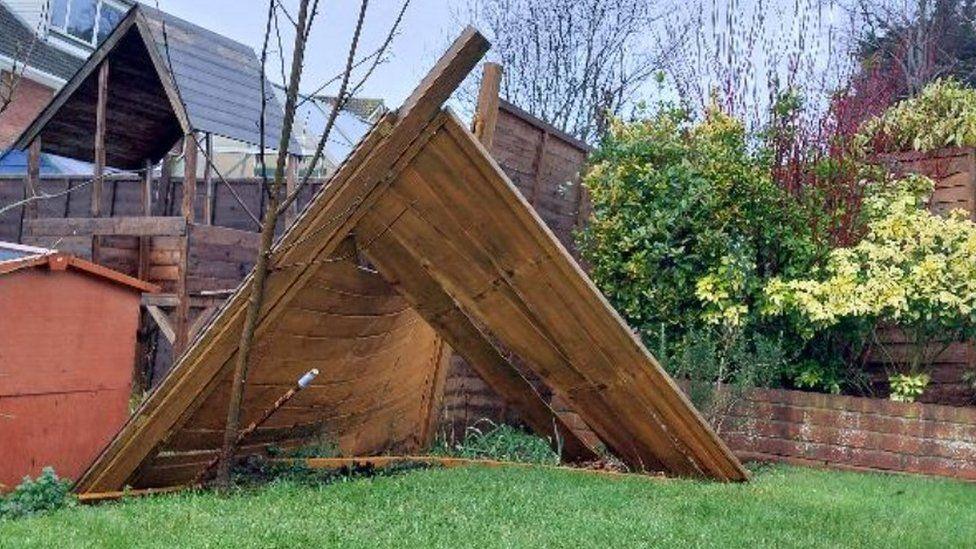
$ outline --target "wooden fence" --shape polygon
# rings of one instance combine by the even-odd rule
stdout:
[[[251,216],[261,219],[267,200],[260,191],[259,180],[251,178],[227,180],[227,184],[215,182],[213,202],[213,226],[256,232],[260,228]],[[56,177],[44,176],[40,182],[40,193],[54,197],[38,201],[38,218],[85,218],[91,215],[91,201],[90,176]],[[101,210],[108,217],[143,216],[142,192],[143,181],[135,176],[114,176],[106,178]],[[180,202],[182,194],[182,182],[180,178],[171,178],[169,184],[157,177],[152,189],[153,215],[163,217],[180,215]],[[18,242],[24,235],[24,207],[17,207],[0,215],[0,240]],[[25,176],[0,176],[0,207],[16,203],[25,197]],[[197,197],[195,203],[196,219],[203,219],[206,199],[206,189],[201,185],[197,189]],[[307,203],[321,182],[315,179],[304,191],[298,201],[300,207]]]
[[[580,178],[591,147],[498,97],[499,72],[491,64],[487,65],[474,126],[476,134],[524,197],[567,249],[576,257],[575,233],[583,227],[589,214],[589,202]],[[503,423],[518,422],[518,415],[478,375],[461,357],[454,355],[445,385],[440,428],[448,438],[458,438],[470,426],[485,427],[484,422]],[[579,435],[593,444],[595,438],[579,418],[563,401],[523,368],[522,375],[529,379],[566,421],[575,427]],[[518,364],[518,358],[513,356],[513,363]]]

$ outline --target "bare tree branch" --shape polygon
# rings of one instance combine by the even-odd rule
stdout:
[[[277,163],[274,179],[269,188],[268,204],[262,222],[261,239],[253,273],[244,323],[234,363],[234,371],[220,460],[216,480],[219,487],[226,488],[230,486],[230,470],[236,451],[241,418],[241,407],[250,364],[251,352],[258,321],[265,296],[265,287],[269,270],[270,256],[279,214],[278,197],[285,178],[286,163],[296,112],[299,89],[303,72],[306,48],[307,27],[309,16],[309,0],[300,0],[289,81],[286,93],[284,116],[277,152]],[[273,17],[274,4],[271,5],[269,19]],[[263,95],[262,102],[267,103],[267,96]]]
[[[306,173],[296,187],[282,202],[279,208],[279,214],[283,214],[292,203],[296,200],[302,189],[306,186],[318,163],[324,154],[324,150],[339,113],[347,101],[347,89],[352,74],[355,57],[364,23],[369,0],[361,0],[358,18],[347,57],[346,66],[337,96],[323,132],[319,139],[316,149]]]
[[[527,0],[474,0],[465,16],[486,31],[493,44],[493,55],[507,69],[502,88],[502,96],[557,127],[584,140],[592,141],[604,131],[609,115],[619,114],[626,101],[662,64],[646,40],[652,24],[658,17],[647,0],[553,0],[546,2]]]

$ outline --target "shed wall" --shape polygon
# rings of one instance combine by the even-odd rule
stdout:
[[[35,267],[0,277],[0,447],[0,484],[12,489],[26,475],[37,476],[45,466],[53,466],[62,477],[77,478],[111,439],[128,416],[139,313],[139,293],[90,276],[70,271],[57,272]]]

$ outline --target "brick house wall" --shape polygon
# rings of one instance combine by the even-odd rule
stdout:
[[[6,109],[0,115],[0,151],[5,150],[36,117],[49,102],[55,93],[54,89],[24,77],[18,83],[11,102]],[[0,74],[3,82],[7,82],[11,74],[5,71]]]

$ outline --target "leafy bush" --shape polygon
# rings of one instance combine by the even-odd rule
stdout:
[[[897,374],[890,377],[889,381],[891,388],[891,400],[902,402],[915,402],[916,399],[923,394],[930,381],[930,377],[926,374],[909,375],[901,374]]]
[[[976,146],[976,91],[952,78],[933,80],[916,97],[901,101],[880,116],[869,121],[862,126],[860,133],[866,146],[878,151],[902,151],[906,150],[929,151],[945,147],[957,147]]]
[[[561,458],[550,446],[548,441],[529,433],[505,424],[497,425],[488,420],[482,420],[483,427],[476,425],[468,427],[464,437],[459,443],[449,444],[441,440],[432,452],[437,454],[470,459],[488,459],[502,461],[544,464],[558,464]]]
[[[58,477],[52,468],[48,467],[43,469],[42,474],[35,479],[25,477],[20,485],[0,501],[0,518],[20,518],[54,511],[74,504],[75,500],[70,492],[71,482]]]
[[[629,323],[649,342],[658,342],[658,356],[674,358],[704,352],[707,340],[715,368],[707,367],[712,382],[724,383],[752,364],[743,348],[755,352],[755,333],[784,334],[781,340],[792,337],[790,327],[776,325],[757,313],[764,285],[772,275],[801,276],[823,252],[814,242],[801,206],[772,180],[769,155],[762,149],[755,151],[741,122],[711,109],[702,121],[695,122],[687,111],[663,106],[653,113],[641,112],[642,119],[632,122],[615,121],[596,154],[585,182],[592,199],[594,215],[588,227],[580,236],[580,246],[594,280]],[[674,360],[666,360],[672,373],[677,366]]]
[[[766,287],[766,312],[773,315],[788,315],[809,338],[821,331],[844,326],[846,331],[871,338],[877,346],[884,347],[883,338],[878,336],[879,327],[896,326],[904,332],[910,342],[906,374],[914,379],[907,392],[892,394],[921,395],[917,382],[924,369],[944,351],[948,344],[976,337],[976,227],[965,212],[956,211],[943,218],[925,209],[925,197],[932,195],[933,181],[920,176],[909,176],[896,182],[870,184],[865,205],[868,233],[855,247],[834,249],[824,268],[798,279],[773,279]]]

